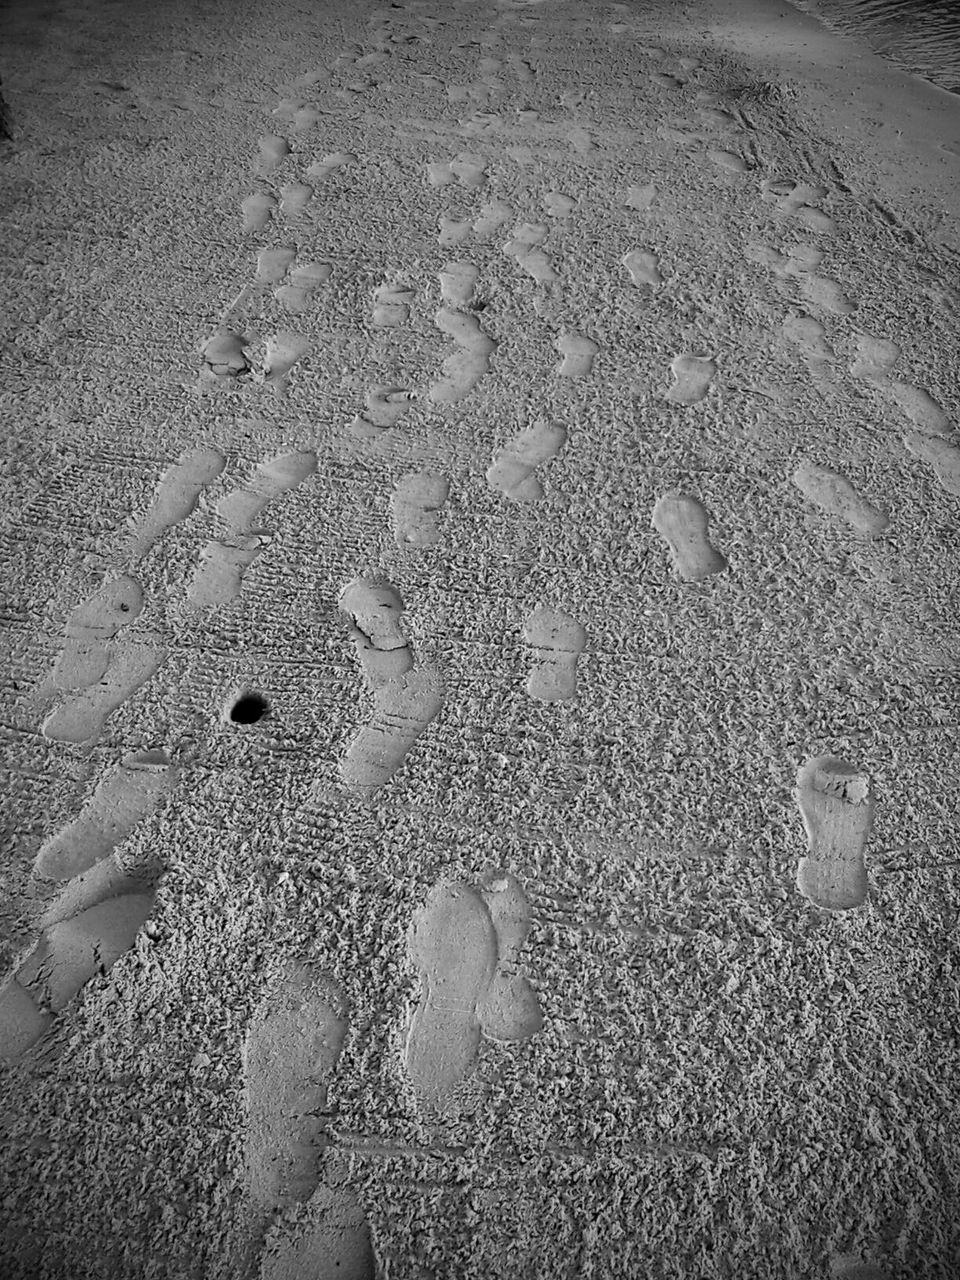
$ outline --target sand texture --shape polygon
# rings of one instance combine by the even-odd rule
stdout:
[[[4,375],[0,387],[4,814],[0,888],[0,1280],[956,1280],[959,1275],[960,776],[960,104],[774,0],[318,3],[11,3],[0,13],[0,71],[11,136],[0,141]]]

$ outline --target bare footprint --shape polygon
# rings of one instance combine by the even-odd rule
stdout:
[[[139,616],[143,607],[143,595],[141,585],[129,575],[123,575],[103,585],[89,600],[76,606],[71,612],[66,623],[64,643],[53,670],[53,684],[61,691],[73,691],[85,689],[97,683],[107,671],[110,661],[110,651],[106,643],[126,624]]]
[[[124,757],[117,771],[109,775],[97,788],[77,818],[43,844],[34,863],[34,874],[49,880],[65,881],[82,873],[112,852],[144,817],[154,810],[162,796],[172,789],[180,773],[160,749],[132,752]]]
[[[347,1030],[346,1013],[340,993],[328,979],[316,975],[306,964],[295,962],[287,965],[275,990],[263,999],[253,1015],[242,1049],[247,1125],[246,1158],[250,1200],[263,1211],[285,1208],[308,1199],[316,1189],[320,1178],[319,1157],[330,1140],[325,1138],[323,1114],[327,1100],[328,1083],[339,1058]]]
[[[465,884],[436,885],[412,922],[408,938],[408,955],[421,973],[423,992],[410,1022],[404,1050],[405,1069],[422,1101],[431,1106],[441,1102],[469,1074],[474,1064],[480,1039],[480,1024],[476,1007],[494,976],[497,960],[497,938],[488,910],[479,896]]]
[[[676,404],[687,406],[697,403],[706,396],[711,382],[717,371],[716,365],[712,359],[694,354],[681,354],[672,359],[670,367],[675,380],[674,385],[666,392],[665,399]]]
[[[218,449],[207,446],[199,446],[185,452],[162,476],[150,508],[138,519],[132,521],[135,530],[126,554],[129,563],[138,563],[164,532],[187,518],[196,508],[202,490],[220,476],[225,466],[225,459]]]
[[[808,841],[808,854],[800,859],[796,880],[799,890],[816,906],[829,910],[844,910],[859,907],[866,900],[868,889],[863,853],[870,834],[874,813],[874,804],[868,777],[853,766],[835,757],[821,756],[811,759],[798,770],[796,796]]]
[[[399,619],[404,607],[400,593],[385,579],[358,577],[347,585],[340,594],[339,607],[352,619],[351,636],[357,652],[366,685],[375,690],[405,674],[413,668],[413,657],[408,641],[401,631]]]
[[[859,495],[853,485],[839,473],[828,467],[804,460],[792,475],[793,482],[802,493],[828,514],[844,519],[857,533],[869,538],[876,537],[888,527],[890,522],[886,513],[875,507]]]
[[[156,674],[164,660],[164,655],[146,646],[129,646],[115,655],[105,676],[100,682],[67,701],[48,715],[42,726],[43,736],[51,740],[81,744],[95,742],[101,737],[108,717]]]
[[[411,672],[375,690],[372,722],[362,727],[351,742],[340,762],[340,777],[345,786],[369,795],[384,785],[396,774],[411,748],[441,710],[444,701],[438,675],[428,667]]]
[[[555,343],[556,348],[563,358],[557,370],[558,376],[576,379],[589,376],[592,372],[594,360],[599,350],[599,345],[593,340],[583,334],[574,332],[561,335]]]
[[[530,696],[544,702],[568,701],[576,696],[576,669],[578,660],[586,645],[586,632],[580,623],[562,611],[541,606],[528,616],[523,625],[523,639],[536,653],[527,681],[527,691]]]
[[[660,498],[653,509],[652,524],[668,544],[675,571],[683,580],[698,581],[710,575],[724,571],[728,566],[725,557],[711,545],[707,537],[709,515],[699,500],[688,495],[669,493]]]
[[[535,471],[545,462],[557,455],[566,442],[567,431],[561,426],[541,421],[519,433],[502,449],[498,452],[486,473],[486,478],[491,487],[497,490],[514,502],[536,501],[544,496],[543,486]]]
[[[448,499],[450,486],[445,476],[425,472],[407,474],[398,480],[391,498],[391,515],[395,540],[399,545],[424,547],[436,545],[440,540],[437,514]]]

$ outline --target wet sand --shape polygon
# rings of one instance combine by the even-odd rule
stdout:
[[[960,1256],[956,1069],[960,410],[960,104],[780,3],[402,5],[8,9],[2,76],[15,136],[1,145],[5,363],[0,518],[6,567],[4,760],[9,781],[0,891],[0,1275],[11,1280],[591,1277],[950,1280]]]

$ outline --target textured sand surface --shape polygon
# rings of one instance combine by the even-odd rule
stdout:
[[[957,746],[960,576],[960,107],[774,1],[639,3],[167,4],[146,11],[101,1],[4,10],[2,78],[15,136],[2,144],[2,488],[5,818],[0,878],[0,1274],[3,1280],[469,1280],[582,1277],[664,1280],[955,1280],[960,1273]]]

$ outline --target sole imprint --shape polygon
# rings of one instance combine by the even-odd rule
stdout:
[[[188,517],[196,509],[202,490],[219,477],[225,466],[225,457],[216,448],[201,446],[184,453],[162,476],[150,508],[135,524],[135,532],[127,552],[127,558],[132,563],[138,563],[164,532]]]
[[[558,338],[555,344],[557,350],[563,358],[556,371],[559,376],[575,379],[588,376],[592,373],[594,360],[599,350],[599,346],[595,341],[580,333],[567,333]]]
[[[320,1153],[329,1143],[323,1132],[328,1085],[343,1046],[348,1025],[341,997],[330,981],[317,977],[303,963],[288,964],[276,989],[263,1000],[254,1013],[242,1049],[247,1125],[246,1156],[248,1188],[251,1201],[266,1212],[291,1206],[309,1198],[318,1186]]]
[[[485,476],[491,487],[502,493],[511,501],[520,502],[540,500],[544,495],[543,485],[534,472],[540,465],[557,455],[566,442],[567,434],[563,427],[545,422],[539,422],[519,433],[496,455]]]
[[[391,498],[391,516],[394,536],[398,545],[425,547],[436,545],[440,539],[437,514],[448,499],[450,486],[445,476],[425,472],[407,474],[398,480]]]
[[[835,757],[821,756],[810,760],[797,771],[796,798],[807,836],[808,854],[800,859],[796,879],[798,889],[814,906],[829,910],[844,910],[859,907],[866,900],[868,887],[863,855],[873,822],[874,804],[868,778],[855,767]]]
[[[353,435],[361,439],[374,439],[395,426],[410,404],[418,398],[417,393],[407,388],[386,384],[378,384],[371,388],[366,397],[366,412],[356,417],[351,424],[350,429]]]
[[[41,878],[57,881],[66,881],[82,873],[107,856],[125,839],[139,822],[155,809],[161,797],[173,788],[180,773],[162,750],[147,750],[132,753],[124,757],[118,770],[99,785],[76,819],[43,844],[34,863],[34,873]]]
[[[641,286],[657,287],[663,283],[663,276],[659,269],[659,261],[654,253],[638,250],[632,250],[621,259],[622,264],[628,271],[634,284]]]
[[[332,266],[328,263],[303,263],[290,268],[287,282],[275,290],[274,296],[289,313],[300,314],[309,307],[319,286],[327,281],[332,273]]]
[[[527,679],[527,691],[530,696],[544,702],[568,701],[576,696],[576,668],[579,657],[586,645],[586,633],[581,624],[566,613],[542,605],[528,616],[524,623],[522,633],[525,643],[535,650],[535,660]]]
[[[15,975],[0,991],[0,1056],[14,1061],[40,1039],[51,1024],[55,1014],[63,1010],[90,980],[105,973],[132,947],[138,933],[153,909],[155,894],[151,892],[116,897],[91,907],[68,919],[49,926]]]
[[[903,443],[911,454],[929,465],[933,470],[943,488],[954,495],[960,496],[960,448],[938,437],[930,436],[918,431],[907,431],[903,438]]]
[[[890,522],[886,513],[863,499],[849,481],[839,473],[830,468],[804,460],[792,475],[792,481],[803,494],[828,514],[843,519],[858,533],[867,538],[876,537],[888,527]]]
[[[850,367],[851,375],[862,380],[885,381],[889,376],[890,372],[902,354],[900,347],[891,340],[862,335],[858,339],[856,356]]]
[[[54,710],[45,720],[42,727],[43,736],[51,740],[80,744],[98,741],[110,715],[157,673],[165,656],[146,646],[130,646],[113,657],[110,668],[102,680]]]
[[[408,937],[408,955],[420,972],[424,991],[411,1019],[404,1050],[405,1069],[421,1100],[430,1106],[439,1103],[469,1074],[475,1062],[481,1031],[477,1006],[493,979],[498,957],[496,933],[487,907],[476,893],[463,883],[436,886],[429,895],[425,906],[416,913]]]
[[[260,1280],[376,1280],[377,1265],[369,1227],[355,1194],[345,1184],[346,1173],[332,1177],[329,1154],[322,1168],[323,1183],[311,1198],[309,1222],[274,1227],[261,1263]]]
[[[675,357],[671,362],[670,368],[675,380],[674,385],[665,393],[665,399],[670,402],[685,406],[692,405],[704,399],[717,369],[715,362],[710,358],[691,354],[682,354]]]
[[[476,1006],[483,1036],[496,1041],[513,1042],[530,1038],[542,1029],[544,1020],[538,997],[527,979],[514,968],[517,957],[529,933],[531,925],[529,907],[519,882],[511,873],[499,869],[488,869],[481,879],[481,896],[488,910],[497,936],[498,968],[488,988]]]
[[[129,575],[122,575],[101,587],[90,599],[76,606],[71,612],[66,623],[64,643],[53,670],[53,684],[61,691],[85,690],[102,679],[110,663],[110,651],[105,643],[114,637],[125,624],[139,616],[143,607],[143,595],[141,585]]]
[[[385,579],[361,577],[355,579],[344,588],[339,599],[339,608],[352,619],[351,637],[357,652],[365,682],[369,688],[375,690],[404,675],[413,668],[413,656],[408,642],[400,628],[400,617],[405,606],[399,592]]]
[[[265,193],[255,193],[246,197],[241,204],[243,216],[243,232],[247,233],[263,230],[276,210],[277,202],[273,195]]]
[[[369,795],[384,785],[396,774],[411,748],[441,710],[444,701],[438,675],[427,667],[407,674],[383,686],[374,693],[374,713],[371,723],[362,727],[351,742],[340,762],[340,776],[344,785]]]
[[[708,540],[709,515],[702,503],[692,496],[674,493],[661,496],[653,510],[651,523],[668,544],[675,571],[683,580],[698,581],[725,570],[728,566],[727,560]]]
[[[887,390],[914,429],[925,434],[933,436],[948,437],[952,435],[952,427],[949,419],[943,409],[927,392],[913,385],[895,381],[888,383]]]
[[[258,141],[258,174],[265,176],[271,174],[279,167],[291,150],[287,141],[282,137],[275,135],[265,135]]]
[[[264,374],[265,381],[281,390],[285,385],[287,377],[293,367],[311,350],[311,341],[304,336],[289,330],[283,330],[267,337],[266,343]]]
[[[432,401],[451,403],[461,400],[474,388],[480,379],[489,370],[490,358],[499,344],[483,332],[476,318],[457,311],[442,308],[435,316],[435,325],[461,349],[443,362],[444,377],[430,388],[429,397]]]

